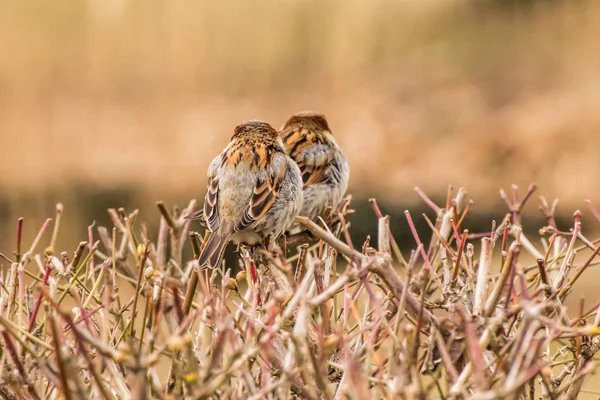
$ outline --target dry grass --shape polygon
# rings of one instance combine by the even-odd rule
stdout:
[[[379,226],[377,240],[367,238],[360,251],[350,242],[346,222],[351,215],[348,202],[331,231],[301,218],[318,241],[304,242],[305,235],[287,240],[303,244],[287,258],[279,247],[271,251],[242,249],[238,273],[231,258],[218,270],[199,270],[196,259],[201,249],[202,236],[190,231],[190,221],[183,218],[195,209],[195,200],[182,211],[157,204],[162,218],[156,234],[139,221],[139,211],[108,210],[114,228],[92,227],[72,256],[56,247],[57,238],[66,227],[61,224],[63,207],[58,205],[55,220],[47,219],[29,248],[19,240],[13,256],[0,255],[7,265],[0,290],[0,394],[7,399],[77,398],[120,399],[304,398],[308,399],[373,398],[573,399],[593,391],[587,385],[598,366],[595,357],[600,348],[600,305],[597,298],[580,300],[574,312],[565,306],[577,283],[598,263],[599,240],[586,238],[581,231],[582,216],[576,211],[571,231],[561,233],[554,220],[554,205],[542,200],[542,210],[548,219],[539,246],[523,232],[522,209],[536,191],[533,186],[525,193],[502,194],[509,211],[503,220],[490,222],[491,232],[471,234],[462,225],[471,203],[465,191],[449,192],[446,205],[437,205],[421,192],[422,199],[439,217],[431,223],[431,242],[427,249],[421,244],[425,237],[414,229],[412,214],[405,212],[416,242],[413,251],[403,254],[389,231],[389,217],[383,216],[375,200],[371,204]],[[590,203],[590,210],[600,224],[600,215]],[[22,221],[18,220],[16,236],[21,237]],[[193,257],[182,250],[190,245]]]

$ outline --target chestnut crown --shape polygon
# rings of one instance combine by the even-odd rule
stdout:
[[[282,129],[284,129],[294,124],[302,124],[313,125],[323,130],[330,131],[328,123],[324,115],[318,112],[312,111],[303,111],[295,114],[287,120]]]
[[[239,124],[235,127],[234,132],[232,139],[243,135],[250,134],[257,134],[268,137],[277,138],[278,134],[276,130],[269,124],[263,121],[259,120],[249,120]]]

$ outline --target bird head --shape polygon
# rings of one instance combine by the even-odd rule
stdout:
[[[318,112],[312,111],[303,111],[295,114],[291,117],[288,120],[283,126],[282,130],[292,125],[303,125],[315,127],[322,130],[331,132],[328,123],[324,115]]]
[[[259,120],[249,120],[244,122],[243,122],[235,127],[234,132],[232,139],[247,135],[256,135],[268,137],[273,138],[277,138],[278,134],[276,130],[269,124],[263,121]]]

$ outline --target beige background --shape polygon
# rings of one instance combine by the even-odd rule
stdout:
[[[466,186],[475,201],[469,223],[477,230],[488,226],[492,218],[501,219],[506,211],[497,192],[515,182],[523,188],[535,180],[542,196],[561,198],[561,227],[567,230],[573,209],[582,208],[586,233],[599,230],[583,202],[587,197],[600,206],[598,179],[600,168],[600,3],[592,1],[550,2],[543,1],[345,0],[324,2],[316,0],[257,1],[63,0],[35,0],[0,4],[0,252],[13,252],[16,218],[25,216],[25,243],[31,240],[44,218],[53,216],[56,201],[65,203],[64,223],[59,239],[59,248],[72,252],[79,241],[87,239],[87,227],[93,220],[107,224],[106,207],[140,208],[152,231],[158,218],[154,204],[157,199],[181,205],[204,196],[206,168],[210,159],[225,146],[234,126],[245,119],[262,118],[279,127],[291,113],[306,109],[322,110],[351,163],[351,191],[358,205],[352,232],[360,239],[377,228],[364,199],[379,197],[405,247],[413,245],[401,212],[410,207],[416,220],[424,209],[411,188],[420,186],[440,202],[448,185]],[[535,233],[542,224],[536,195],[527,209],[527,228]],[[597,291],[594,279],[586,279],[576,288],[593,304]]]

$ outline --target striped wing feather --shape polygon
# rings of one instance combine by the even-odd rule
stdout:
[[[210,231],[215,232],[218,228],[220,223],[219,218],[217,202],[218,204],[218,179],[213,176],[209,177],[208,188],[207,193],[205,197],[203,213],[204,213],[204,218]]]
[[[305,128],[297,128],[285,133],[282,135],[285,146],[289,154],[297,164],[301,172],[304,187],[325,181],[327,168],[334,156],[332,152],[325,146],[320,146],[326,143],[321,133]]]
[[[287,164],[282,164],[282,167],[266,179],[258,179],[249,203],[244,212],[241,220],[235,228],[235,231],[241,231],[247,228],[266,215],[276,201],[280,194],[287,168]]]

